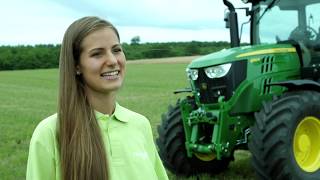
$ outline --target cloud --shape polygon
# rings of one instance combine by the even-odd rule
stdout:
[[[64,32],[69,25],[75,20],[83,16],[94,15],[107,19],[113,23],[122,33],[122,40],[129,43],[131,38],[136,35],[141,36],[142,42],[147,42],[188,41],[195,40],[202,41],[229,40],[228,34],[228,30],[224,28],[224,24],[223,20],[225,7],[221,0],[120,0],[30,0],[26,1],[20,0],[7,0],[2,3],[0,7],[0,20],[2,24],[0,31],[0,45],[33,44],[56,44],[61,43]]]
[[[119,26],[118,28],[121,38],[121,42],[130,42],[131,38],[135,36],[140,36],[141,42],[172,42],[191,41],[195,40],[196,41],[227,41],[229,36],[228,31],[220,29],[205,29],[201,30],[181,29],[166,28],[152,27],[127,27]]]
[[[56,44],[61,42],[63,34],[65,30],[68,26],[77,16],[77,12],[73,12],[66,8],[50,1],[33,0],[28,2],[24,1],[14,0],[4,2],[2,5],[0,11],[0,18],[1,24],[0,35],[0,43],[3,45],[33,44],[46,44],[51,43]]]
[[[108,19],[115,24],[121,26],[143,26],[162,27],[171,28],[175,27],[190,29],[194,29],[217,28],[222,26],[224,8],[222,2],[223,1],[201,0],[157,0],[126,0],[128,1],[120,0],[116,1],[104,0],[98,0],[94,1],[90,0],[82,0],[78,1],[72,0],[67,1],[55,1],[55,2],[80,13],[84,15],[95,15],[107,18]]]

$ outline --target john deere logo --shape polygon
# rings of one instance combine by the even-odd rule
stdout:
[[[207,90],[207,84],[205,83],[201,83],[201,87],[203,90]]]

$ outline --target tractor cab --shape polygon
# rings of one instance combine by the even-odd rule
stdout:
[[[252,5],[251,40],[251,44],[262,44],[266,43],[279,44],[289,43],[297,45],[301,48],[305,64],[306,66],[306,62],[315,61],[320,58],[320,36],[319,32],[320,24],[320,1],[314,0],[295,1],[289,0],[269,0],[265,1],[252,1],[253,7]]]

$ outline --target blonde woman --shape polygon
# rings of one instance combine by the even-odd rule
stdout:
[[[58,108],[58,112],[40,122],[33,134],[30,145],[27,169],[27,180],[61,179],[66,180],[154,180],[164,180],[168,179],[164,168],[156,150],[149,121],[143,116],[119,105],[116,100],[116,95],[123,82],[125,76],[126,60],[120,42],[118,31],[111,23],[97,17],[84,17],[71,24],[65,33],[60,52],[60,78]]]

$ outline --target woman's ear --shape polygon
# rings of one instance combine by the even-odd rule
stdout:
[[[78,64],[76,67],[76,75],[81,75],[80,66]]]

